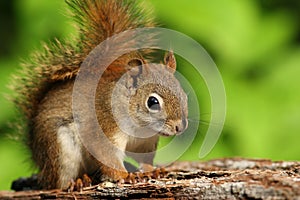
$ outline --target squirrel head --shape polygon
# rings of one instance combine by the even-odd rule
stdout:
[[[187,96],[183,90],[179,82],[175,77],[174,74],[176,70],[176,61],[172,51],[165,55],[164,64],[149,64],[141,59],[133,59],[128,62],[128,65],[130,69],[118,82],[115,91],[117,92],[122,90],[121,94],[126,94],[125,101],[119,102],[119,106],[112,106],[119,117],[121,113],[127,113],[117,120],[119,127],[129,134],[138,137],[149,137],[148,133],[152,135],[157,134],[165,136],[170,136],[180,134],[186,130],[188,124],[187,117],[188,113],[187,102]]]

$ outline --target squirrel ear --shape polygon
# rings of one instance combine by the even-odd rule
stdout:
[[[140,59],[133,59],[129,61],[128,64],[130,67],[134,67],[143,65],[144,63],[144,61]]]
[[[176,70],[176,61],[173,51],[170,51],[166,53],[164,59],[164,64],[174,73]]]
[[[138,84],[138,80],[140,75],[145,72],[145,61],[141,59],[136,59],[136,58],[131,60],[126,64],[128,64],[127,81],[127,88],[131,89],[136,88],[137,88]]]
[[[127,63],[129,67],[128,69],[130,70],[128,72],[130,76],[137,76],[142,73],[142,67],[144,63],[143,60],[139,59],[133,59],[131,60]]]

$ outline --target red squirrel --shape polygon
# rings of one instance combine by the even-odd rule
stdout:
[[[44,189],[63,188],[69,187],[70,180],[75,180],[88,175],[94,183],[107,179],[115,181],[126,179],[128,175],[123,163],[125,155],[116,153],[114,149],[100,145],[99,149],[105,152],[102,159],[116,167],[111,167],[97,160],[82,143],[78,134],[77,126],[85,127],[86,123],[76,124],[72,114],[72,94],[75,80],[80,70],[80,66],[91,51],[104,40],[114,35],[130,29],[156,26],[152,18],[135,0],[66,0],[77,23],[78,37],[65,41],[57,41],[46,46],[43,52],[36,53],[32,60],[23,66],[20,77],[14,85],[18,94],[15,101],[24,117],[26,134],[29,147],[32,153],[32,157],[39,170],[37,177],[39,186]],[[145,157],[141,157],[136,160],[142,166],[152,166],[158,141],[160,135],[169,136],[182,133],[187,127],[187,96],[174,75],[176,68],[176,61],[172,52],[167,53],[161,64],[150,64],[143,53],[136,51],[121,56],[109,65],[98,83],[95,98],[95,110],[98,122],[104,134],[116,147],[125,152],[150,153]],[[132,134],[128,135],[120,128],[114,118],[114,114],[121,119],[132,118],[138,126],[146,126],[154,135],[146,138],[134,138]],[[130,67],[138,69],[129,73],[124,83],[125,87],[120,91],[119,96],[113,96],[115,104],[111,104],[113,91],[118,81]],[[172,91],[158,83],[162,79],[172,86]],[[126,127],[133,132],[140,131],[136,128]],[[123,113],[124,109],[128,109],[128,113]],[[131,95],[127,95],[129,88]],[[153,80],[151,84],[148,80]]]

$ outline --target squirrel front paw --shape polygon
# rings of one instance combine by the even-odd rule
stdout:
[[[140,182],[146,182],[152,179],[156,179],[160,178],[165,177],[167,173],[166,172],[164,168],[153,168],[153,170],[151,171],[144,171],[146,172],[140,171],[138,172],[128,173],[128,176],[123,180],[121,181],[124,183],[129,183],[134,184]]]
[[[70,192],[76,191],[81,192],[82,192],[83,188],[86,187],[90,187],[92,183],[92,181],[90,177],[86,174],[84,174],[82,178],[77,178],[76,181],[72,180],[71,179],[68,185],[67,191]]]
[[[107,180],[115,182],[121,182],[121,181],[126,179],[127,178],[129,174],[125,169],[123,170],[119,170],[107,167],[103,167],[101,170],[101,181],[105,181]]]

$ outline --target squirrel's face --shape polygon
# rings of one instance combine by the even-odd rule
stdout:
[[[188,124],[187,117],[187,97],[179,85],[176,91],[172,91],[171,88],[158,84],[149,83],[144,85],[138,89],[136,94],[131,97],[130,104],[130,116],[135,123],[142,127],[148,128],[159,134],[164,136],[168,136],[180,134],[186,130]]]
[[[176,65],[175,56],[170,52],[165,58],[165,64],[148,64],[143,60],[137,59],[133,59],[128,62],[129,70],[116,84],[112,98],[113,104],[113,113],[116,119],[116,121],[121,130],[126,133],[136,137],[149,137],[155,134],[159,134],[165,136],[177,135],[186,130],[188,123],[187,117],[188,113],[187,97],[180,84],[174,75]]]
[[[186,130],[188,123],[187,117],[188,113],[187,102],[187,97],[180,84],[174,75],[176,68],[176,61],[172,51],[165,55],[164,64],[148,64],[141,62],[139,66],[135,68],[133,75],[135,85],[131,86],[136,88],[134,95],[130,97],[130,113],[133,120],[141,126],[149,128],[154,131],[154,132],[164,136],[168,136],[180,134]]]

